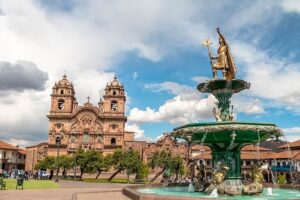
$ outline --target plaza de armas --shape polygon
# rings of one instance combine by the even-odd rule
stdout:
[[[80,107],[76,100],[74,87],[65,74],[62,79],[55,83],[52,89],[50,111],[47,116],[49,120],[49,126],[48,141],[36,145],[23,148],[13,146],[4,141],[0,142],[1,169],[11,174],[15,168],[33,174],[40,170],[45,170],[54,176],[56,172],[56,168],[46,169],[37,169],[38,163],[48,157],[52,158],[53,162],[56,162],[58,147],[56,138],[60,138],[59,153],[60,157],[70,157],[70,160],[75,157],[77,151],[80,149],[86,152],[92,150],[100,154],[105,158],[108,154],[112,154],[118,149],[123,151],[134,150],[139,153],[139,158],[145,163],[150,163],[152,158],[158,153],[166,152],[174,155],[179,155],[182,160],[183,170],[181,177],[186,177],[188,172],[188,164],[196,160],[202,160],[206,167],[205,176],[210,178],[212,173],[212,157],[210,147],[196,143],[192,145],[187,142],[174,139],[170,134],[166,133],[155,142],[140,141],[134,140],[134,132],[127,131],[124,129],[127,118],[124,113],[126,97],[124,87],[116,76],[105,88],[105,94],[96,106],[92,104],[89,100]],[[284,176],[287,183],[292,183],[291,175],[292,173],[296,182],[300,181],[300,140],[288,144],[284,141],[280,140],[269,140],[256,145],[248,145],[242,148],[241,155],[241,172],[243,181],[251,180],[252,165],[259,160],[269,165],[269,168],[263,171],[264,181],[271,182],[274,178],[278,179],[279,176]],[[63,175],[74,177],[74,173],[80,176],[80,166],[75,164],[74,161],[66,161],[71,163],[64,169],[60,166],[59,177]],[[149,178],[162,171],[161,165],[149,169]],[[113,164],[101,174],[114,172]],[[120,171],[121,176],[126,174],[126,169]],[[99,173],[94,169],[95,177]],[[163,177],[159,176],[158,181]],[[287,150],[289,145],[290,152]]]

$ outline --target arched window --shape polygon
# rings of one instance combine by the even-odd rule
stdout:
[[[116,100],[113,100],[111,103],[111,110],[113,111],[117,111],[118,105]]]
[[[58,100],[58,108],[59,110],[63,110],[64,108],[64,103],[65,103],[63,99],[59,99],[61,100]]]
[[[61,96],[62,95],[64,94],[64,90],[62,88],[60,91]]]
[[[111,138],[111,145],[116,145],[116,139],[115,138]]]
[[[113,94],[114,95],[116,95],[116,91],[114,89]]]

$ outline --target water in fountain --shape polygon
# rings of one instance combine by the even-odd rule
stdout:
[[[234,129],[233,131],[234,132],[230,135],[232,139],[231,140],[230,145],[228,147],[227,151],[232,150],[234,146],[234,142],[236,138],[236,134]]]
[[[192,182],[189,183],[188,192],[195,192],[195,189],[192,183]]]
[[[205,140],[207,136],[207,129],[205,133],[202,137],[201,140],[200,147],[203,148]]]
[[[285,140],[288,154],[289,160],[288,158],[289,162],[289,165],[288,163],[290,175],[291,176],[291,180],[293,191],[295,188],[295,183],[293,170],[294,168],[294,162],[292,156],[292,155],[288,141],[285,135],[283,135],[283,136]]]
[[[271,187],[267,188],[267,194],[268,196],[272,196],[273,195],[273,191]]]
[[[277,179],[276,167],[275,169],[275,173],[273,172],[272,165],[273,165],[271,161],[271,166],[269,166],[269,170],[271,174],[272,178],[273,186],[275,188],[279,187],[278,186],[276,181]],[[275,158],[273,162],[276,163],[276,159]]]
[[[213,190],[209,195],[209,197],[215,197],[213,198],[219,197],[218,193],[216,188],[214,189]]]
[[[257,159],[258,163],[260,159],[260,146],[259,146],[261,142],[260,137],[259,130],[257,130],[258,141],[257,146]]]

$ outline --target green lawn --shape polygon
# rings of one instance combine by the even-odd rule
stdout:
[[[93,179],[95,178],[87,178],[82,180],[85,182],[100,183],[127,183],[127,179],[125,178],[115,178],[111,180],[113,181],[108,181],[107,179],[103,178]],[[129,183],[134,183],[131,179]]]
[[[38,180],[40,181],[34,180],[25,180],[24,183],[24,189],[46,189],[55,188],[59,188],[59,185],[53,181],[47,180]],[[13,189],[14,191],[16,188],[16,179],[12,179],[10,178],[8,179],[4,179],[4,180],[6,183],[6,189],[11,190]],[[17,187],[20,188],[22,187]]]

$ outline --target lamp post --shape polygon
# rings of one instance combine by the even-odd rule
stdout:
[[[74,181],[76,181],[76,153],[74,153],[73,156],[73,161],[74,163],[73,162],[74,166]]]
[[[56,142],[57,147],[57,151],[56,166],[56,177],[55,182],[58,182],[59,165],[59,153],[61,141],[61,136],[57,136],[55,140]]]

